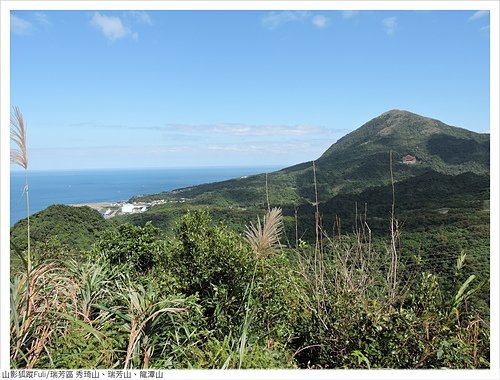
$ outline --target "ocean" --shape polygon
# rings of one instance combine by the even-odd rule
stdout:
[[[29,179],[30,213],[32,214],[42,210],[53,204],[74,204],[121,201],[130,199],[133,195],[146,194],[152,194],[200,184],[221,181],[234,178],[278,170],[279,167],[227,167],[223,168],[193,168],[171,169],[116,169],[60,171],[29,171]],[[26,217],[26,200],[23,192],[24,184],[24,171],[11,171],[10,178],[11,182],[10,191],[10,226],[14,225],[18,221]]]

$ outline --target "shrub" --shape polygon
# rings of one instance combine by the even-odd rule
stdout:
[[[177,278],[185,294],[198,296],[209,318],[209,329],[216,328],[227,333],[233,324],[237,324],[242,315],[241,308],[244,301],[244,296],[247,286],[251,281],[255,265],[255,261],[250,253],[249,249],[242,241],[240,236],[221,225],[214,225],[211,220],[207,211],[187,212],[176,229],[176,237],[181,244],[172,245],[171,260],[167,267]]]
[[[92,256],[102,260],[110,265],[117,265],[124,264],[129,266],[139,272],[146,272],[152,268],[158,259],[162,246],[160,242],[160,230],[149,222],[143,227],[138,227],[128,224],[122,225],[115,229],[105,231],[92,249]]]

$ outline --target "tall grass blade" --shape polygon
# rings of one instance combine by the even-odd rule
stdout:
[[[10,121],[11,127],[10,134],[11,140],[16,147],[13,149],[11,149],[10,156],[11,162],[20,166],[24,168],[24,169],[28,169],[27,141],[26,138],[26,128],[23,116],[18,107],[14,107],[11,116]]]
[[[25,169],[25,182],[24,191],[26,194],[27,218],[27,268],[28,274],[32,267],[30,243],[30,206],[29,197],[28,174],[28,154],[26,132],[26,127],[24,119],[20,110],[16,105],[11,113],[10,124],[10,135],[11,141],[14,145],[10,152],[10,158],[11,162],[20,166]]]

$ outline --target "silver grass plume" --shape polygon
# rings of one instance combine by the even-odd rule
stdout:
[[[15,148],[11,148],[10,157],[11,162],[24,168],[25,174],[25,182],[24,191],[26,195],[27,221],[27,267],[28,277],[32,267],[30,244],[30,206],[29,197],[28,174],[28,157],[27,150],[26,127],[23,116],[19,108],[16,105],[11,113],[10,124],[10,132],[11,142],[14,144]]]
[[[279,240],[279,237],[283,229],[283,221],[281,208],[277,208],[275,207],[268,211],[264,217],[262,223],[261,222],[258,216],[256,224],[250,223],[250,226],[246,226],[245,238],[258,258],[266,257],[274,252],[281,247]]]
[[[11,124],[10,134],[11,140],[14,144],[16,148],[11,149],[10,155],[10,159],[12,163],[16,164],[24,168],[25,170],[28,169],[27,143],[26,138],[26,127],[24,121],[23,116],[18,107],[16,106],[11,114],[10,124]]]

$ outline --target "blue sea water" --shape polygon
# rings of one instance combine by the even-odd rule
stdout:
[[[53,204],[73,204],[120,201],[130,199],[133,195],[146,194],[152,194],[200,184],[220,181],[243,176],[273,171],[279,169],[278,167],[227,167],[223,168],[193,168],[171,169],[119,169],[97,170],[53,171],[29,171],[29,180],[30,212],[32,214],[42,210]],[[10,203],[11,207],[10,216],[10,226],[26,216],[26,200],[23,192],[24,186],[24,172],[16,171],[11,171]]]

